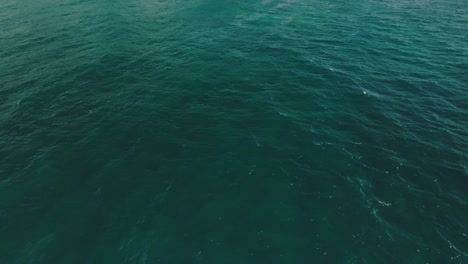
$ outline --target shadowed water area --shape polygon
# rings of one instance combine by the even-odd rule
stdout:
[[[0,2],[0,264],[161,263],[253,263],[468,263],[468,2],[464,0],[342,0],[159,0],[112,1],[82,0],[4,0]]]

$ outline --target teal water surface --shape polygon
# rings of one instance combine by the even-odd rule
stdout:
[[[248,0],[117,0],[113,1],[81,0],[2,0],[0,6],[0,263],[12,264],[97,263],[229,263],[468,263],[468,2],[464,0]]]

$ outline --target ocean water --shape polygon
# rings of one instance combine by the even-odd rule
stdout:
[[[122,0],[108,1],[86,0],[1,0],[0,5],[0,264],[200,263],[468,263],[468,2],[464,0],[235,0]]]

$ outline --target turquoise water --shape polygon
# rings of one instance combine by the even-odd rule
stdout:
[[[107,1],[85,0],[46,1],[2,0],[0,10],[0,263],[113,263],[468,263],[468,2],[464,0],[370,0],[358,1],[317,0],[163,0]]]

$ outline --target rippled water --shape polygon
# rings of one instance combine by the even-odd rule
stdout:
[[[107,1],[84,0],[48,1],[2,0],[0,10],[0,263],[375,263],[468,263],[468,2],[463,0],[392,0],[388,1],[288,0],[217,1],[213,0]]]

